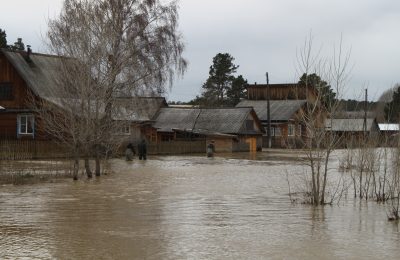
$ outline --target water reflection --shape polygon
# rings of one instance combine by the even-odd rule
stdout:
[[[288,202],[285,170],[302,172],[302,166],[297,159],[283,160],[278,158],[272,159],[264,154],[258,154],[254,157],[243,154],[235,154],[236,158],[193,156],[154,157],[145,162],[134,161],[130,163],[118,160],[111,162],[117,173],[90,181],[73,182],[69,180],[56,183],[25,186],[4,186],[0,188],[0,258],[83,259],[260,259],[273,258],[284,259],[387,258],[397,258],[400,252],[398,225],[386,221],[385,206],[373,203],[344,200],[341,205],[314,208],[304,205],[293,205]]]

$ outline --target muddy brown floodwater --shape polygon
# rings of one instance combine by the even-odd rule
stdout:
[[[113,174],[89,181],[58,180],[54,183],[17,186],[8,185],[0,186],[0,259],[339,259],[400,259],[400,236],[398,223],[387,222],[385,206],[374,203],[354,201],[350,198],[344,199],[338,205],[315,208],[300,204],[293,205],[289,202],[285,171],[302,172],[302,165],[296,160],[270,157],[266,152],[253,156],[236,154],[228,157],[182,156],[152,157],[147,161],[126,162],[122,160],[112,160]]]

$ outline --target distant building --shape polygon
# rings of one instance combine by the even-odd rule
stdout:
[[[123,97],[119,98],[116,98],[114,102],[119,109],[113,113],[113,120],[124,122],[126,123],[122,123],[120,129],[116,129],[115,134],[121,136],[125,136],[124,140],[131,142],[138,142],[144,138],[149,140],[152,138],[150,132],[151,127],[154,122],[155,117],[160,109],[168,106],[166,101],[164,97]]]
[[[366,138],[372,138],[377,140],[379,135],[379,127],[375,119],[371,118],[367,118],[366,122],[363,118],[347,118],[343,119],[331,118],[325,121],[325,127],[326,131],[336,135],[340,141],[340,146],[345,147],[356,147],[365,142]]]
[[[307,104],[314,104],[318,101],[316,89],[296,84],[256,84],[247,86],[248,99],[240,102],[236,107],[253,107],[266,130],[268,126],[268,90],[270,94],[271,135],[272,147],[278,148],[297,147],[301,147],[308,143],[308,139],[306,125],[304,121],[304,116],[307,111]],[[268,147],[268,137],[265,133],[263,139],[263,147]],[[318,121],[322,128],[324,118],[318,115]]]
[[[270,103],[271,113],[270,111],[271,119],[271,125],[272,147],[286,147],[295,146],[305,142],[303,139],[306,135],[306,130],[304,124],[302,124],[302,118],[301,114],[307,102],[306,100],[271,100]],[[244,100],[235,107],[253,107],[259,118],[264,128],[267,129],[268,123],[268,110],[267,101],[263,100]],[[267,136],[264,134],[264,147],[267,147]]]
[[[216,152],[254,151],[261,149],[262,143],[262,136],[264,129],[254,110],[248,107],[243,108],[224,108],[210,109],[188,108],[162,108],[156,117],[151,136],[151,141],[156,142],[164,142],[180,140],[192,140],[205,139],[207,142],[214,141]]]
[[[380,132],[381,138],[381,143],[383,144],[390,145],[394,145],[398,144],[400,136],[399,135],[400,131],[399,128],[399,124],[387,123],[381,123],[379,124],[378,124]]]

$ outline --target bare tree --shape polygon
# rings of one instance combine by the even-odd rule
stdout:
[[[333,57],[329,59],[320,57],[320,49],[315,55],[312,36],[307,38],[303,47],[298,54],[298,69],[299,75],[306,75],[305,88],[306,92],[313,92],[315,96],[314,100],[308,100],[306,108],[301,113],[300,120],[306,129],[307,139],[305,142],[307,161],[310,173],[310,190],[306,192],[310,195],[310,203],[314,205],[323,205],[327,203],[332,203],[334,194],[342,194],[342,192],[332,188],[331,199],[328,201],[326,197],[327,193],[327,187],[329,180],[329,163],[332,153],[340,141],[340,137],[333,132],[329,126],[326,130],[324,119],[326,116],[328,121],[331,120],[330,115],[334,114],[337,110],[339,105],[338,101],[343,93],[349,76],[349,66],[350,52],[344,53],[341,39],[338,47],[333,49]],[[336,99],[328,103],[324,101],[323,92],[320,91],[307,80],[307,75],[314,74],[318,75],[332,87],[336,94]],[[336,186],[345,186],[340,179]]]
[[[177,1],[168,2],[157,0],[65,0],[60,17],[49,21],[48,44],[51,52],[61,57],[57,77],[58,85],[52,96],[59,98],[40,104],[41,117],[46,123],[46,130],[60,141],[72,147],[74,156],[77,160],[82,156],[87,159],[96,158],[96,176],[100,175],[100,161],[103,151],[112,148],[118,141],[114,134],[127,123],[113,118],[123,112],[114,100],[121,95],[131,97],[145,94],[149,95],[162,93],[168,83],[172,83],[175,74],[182,75],[187,65],[182,56],[184,47],[181,36],[177,28],[178,24]],[[85,164],[89,178],[91,174],[88,160]],[[53,120],[46,119],[49,113],[53,116]],[[59,109],[49,108],[55,103]]]

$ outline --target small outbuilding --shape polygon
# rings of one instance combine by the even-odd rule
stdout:
[[[347,118],[343,119],[333,118],[328,118],[325,122],[325,130],[341,138],[341,142],[340,143],[342,147],[356,147],[360,145],[368,139],[369,140],[378,140],[379,132],[379,127],[375,118],[367,118],[366,120],[362,118]]]
[[[160,142],[165,142],[179,140],[194,140],[205,139],[207,144],[214,140],[215,152],[222,152],[254,151],[262,149],[262,136],[265,131],[257,115],[253,109],[248,107],[242,108],[212,108],[208,109],[192,108],[162,108],[156,117],[153,126],[153,130],[152,137],[156,137],[151,141]]]

